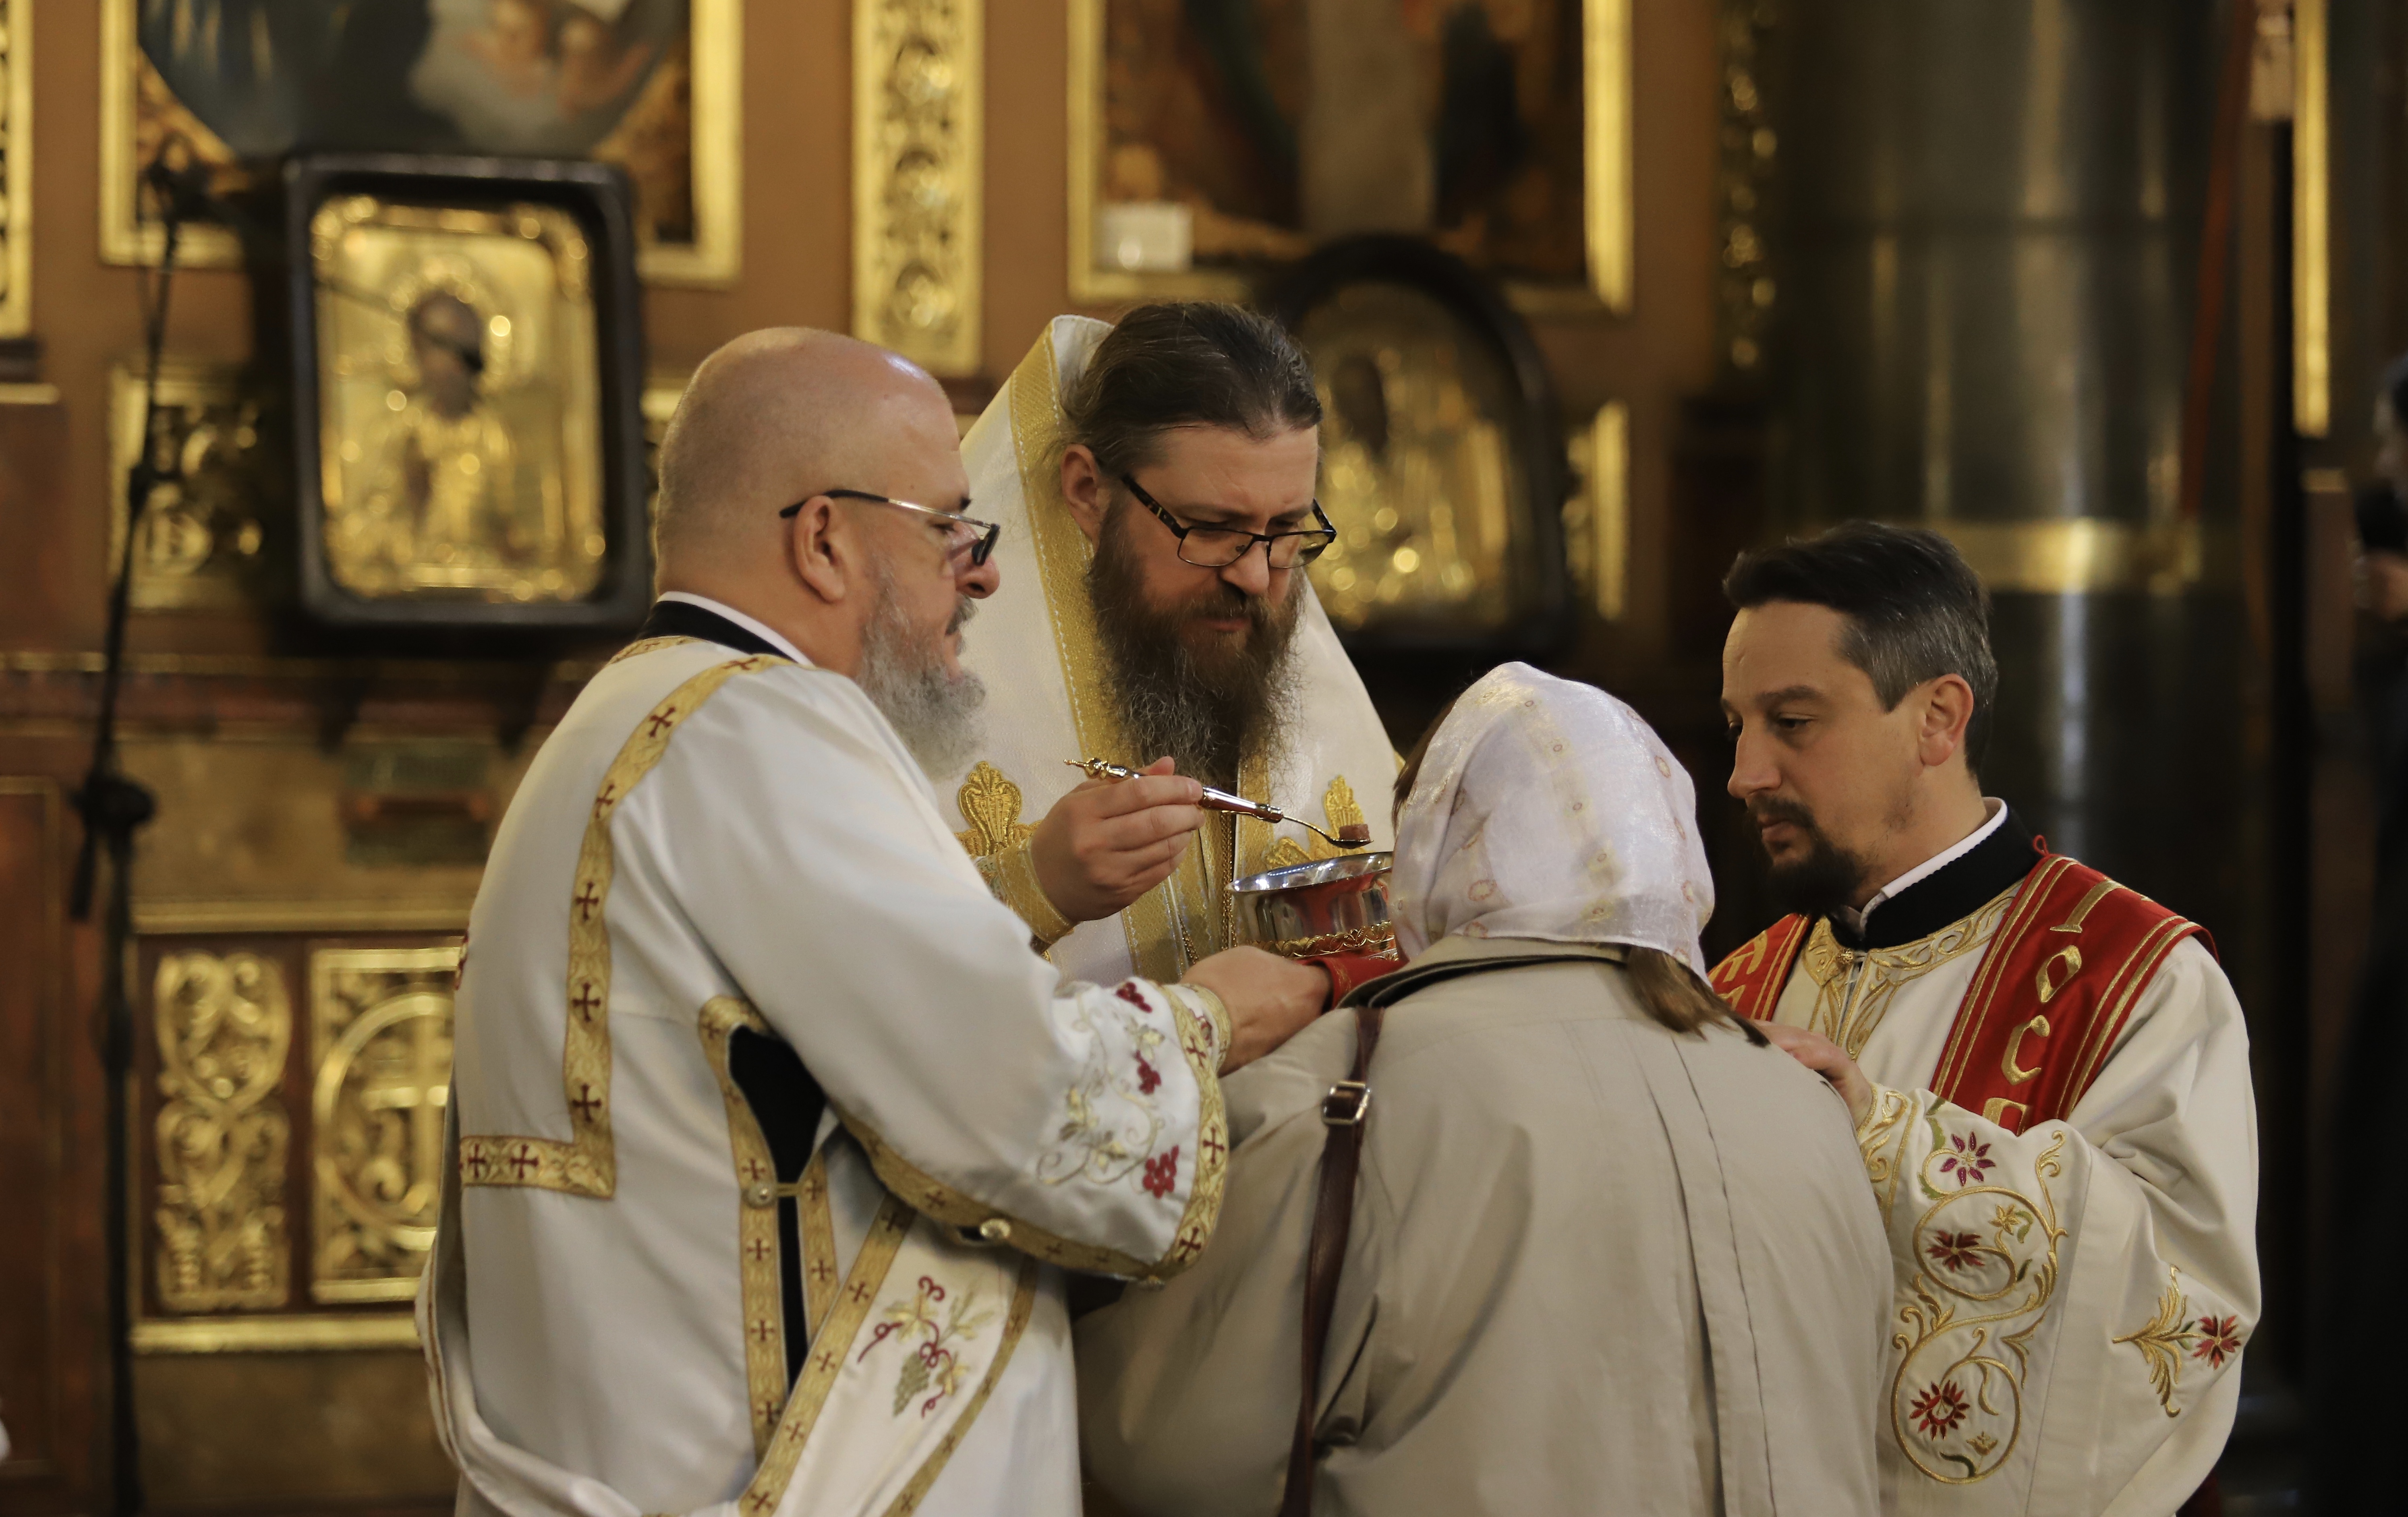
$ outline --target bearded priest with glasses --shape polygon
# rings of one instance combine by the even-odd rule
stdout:
[[[1368,824],[1375,849],[1390,846],[1385,808],[1364,809],[1357,797],[1383,794],[1397,769],[1393,749],[1303,570],[1335,536],[1315,500],[1322,405],[1305,355],[1275,322],[1234,306],[1196,303],[1140,307],[1115,325],[1071,316],[1054,321],[962,443],[978,510],[1002,528],[995,551],[1006,588],[982,608],[981,633],[965,660],[989,685],[985,745],[938,783],[959,814],[962,840],[999,897],[1026,922],[1036,945],[1073,979],[1167,976],[1236,941],[1228,884],[1254,873],[1336,852],[1293,822],[1275,824],[1197,808],[1199,782],[1269,804],[1331,832]],[[1336,995],[1391,966],[1385,957],[1351,951],[1322,958]],[[1065,763],[1095,756],[1146,772],[1135,780],[1084,780]]]

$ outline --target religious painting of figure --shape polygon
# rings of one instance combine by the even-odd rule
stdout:
[[[1353,640],[1495,648],[1522,644],[1560,615],[1564,597],[1560,515],[1566,489],[1542,369],[1516,316],[1463,264],[1415,242],[1383,237],[1337,243],[1305,265],[1282,311],[1311,358],[1324,413],[1319,501],[1339,537],[1309,569],[1318,596],[1337,629]]]
[[[210,168],[215,191],[236,196],[256,183],[262,165],[294,152],[350,150],[589,159],[619,165],[633,181],[646,276],[674,282],[724,282],[735,276],[736,147],[733,98],[739,0],[359,0],[347,4],[296,4],[290,0],[104,0],[104,252],[114,262],[156,261],[160,234],[155,207],[139,189],[140,170],[171,140]],[[228,226],[204,225],[184,242],[179,259],[207,265],[238,262],[239,241]]]
[[[1627,178],[1625,0],[1080,0],[1094,12],[1074,19],[1074,88],[1093,94],[1074,102],[1074,283],[1108,296],[1178,291],[1226,293],[1231,282],[1354,233],[1407,234],[1430,241],[1540,305],[1582,295],[1618,308],[1624,304]]]
[[[360,193],[328,200],[311,217],[311,250],[316,278],[321,539],[326,572],[340,589],[359,598],[457,597],[497,603],[573,602],[588,596],[600,578],[606,552],[596,330],[586,236],[572,215],[557,206],[517,205],[487,209],[408,206]]]

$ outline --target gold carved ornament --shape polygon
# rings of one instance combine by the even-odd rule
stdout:
[[[942,374],[969,374],[979,369],[982,277],[982,0],[855,0],[853,12],[854,186],[854,332]]]
[[[290,1299],[290,1262],[283,1199],[290,1123],[279,1095],[293,1032],[290,1002],[280,967],[256,954],[189,952],[165,955],[158,964],[154,999],[162,1103],[155,1123],[158,1166],[156,1291],[163,1307],[180,1313],[282,1307]]]
[[[1965,1145],[1938,1142],[1923,1161],[1922,1188],[1935,1202],[1918,1222],[1911,1238],[1916,1267],[1891,1345],[1902,1353],[1888,1394],[1893,1439],[1915,1468],[1942,1484],[1971,1484],[2002,1467],[2019,1440],[2030,1345],[2058,1283],[2058,1247],[2068,1233],[2059,1224],[2050,1181],[2063,1175],[2061,1153],[2069,1136],[2061,1131],[2034,1165],[2036,1201],[2006,1186],[1977,1182],[1992,1166],[1985,1153],[1969,1158]],[[1936,1166],[1947,1176],[1975,1181],[1943,1192],[1930,1176]],[[1969,1216],[1956,1209],[1985,1198],[1992,1209],[1986,1218]],[[1925,1364],[1935,1345],[1955,1354],[1936,1368]]]
[[[268,522],[289,494],[267,464],[282,441],[275,408],[234,365],[169,359],[163,362],[157,387],[156,430],[147,441],[166,477],[154,485],[144,506],[129,594],[135,610],[238,608],[272,603],[280,594],[267,580],[271,561]],[[147,392],[141,369],[130,360],[112,365],[109,379],[108,443],[115,478],[137,462],[146,445]],[[109,564],[116,564],[123,552],[127,503],[119,497],[110,510]]]
[[[401,1301],[411,1298],[433,1240],[443,1178],[443,1124],[452,1065],[453,978],[461,956],[458,946],[394,950],[320,949],[311,957],[312,1059],[316,1069],[313,1098],[312,1297],[321,1302]]]
[[[615,1193],[616,1167],[609,1111],[612,1053],[608,1016],[612,964],[604,910],[615,870],[610,827],[617,808],[664,756],[675,730],[727,681],[741,675],[795,665],[785,659],[754,655],[713,665],[683,682],[652,708],[636,726],[609,768],[591,809],[567,907],[569,926],[563,1064],[564,1096],[572,1137],[567,1140],[516,1135],[462,1135],[458,1143],[463,1184],[539,1188],[606,1199]]]

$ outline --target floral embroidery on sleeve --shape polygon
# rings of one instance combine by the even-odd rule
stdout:
[[[2236,1314],[2218,1314],[2212,1310],[2193,1318],[2193,1305],[2182,1286],[2180,1269],[2168,1266],[2168,1282],[2150,1321],[2132,1333],[2113,1338],[2112,1343],[2135,1347],[2146,1366],[2152,1388],[2168,1418],[2177,1417],[2182,1409],[2177,1402],[2186,1358],[2204,1362],[2209,1370],[2216,1371],[2240,1354],[2245,1334]]]
[[[1078,1180],[1109,1186],[1135,1176],[1149,1195],[1168,1195],[1168,1182],[1157,1186],[1157,1175],[1175,1172],[1175,1161],[1166,1170],[1154,1151],[1168,1126],[1161,1108],[1166,1081],[1161,1068],[1165,1046],[1172,1041],[1173,1019],[1135,981],[1124,981],[1109,996],[1088,994],[1062,1002],[1059,1014],[1084,1055],[1078,1078],[1065,1095],[1061,1123],[1034,1163],[1037,1179],[1054,1186]]]
[[[1146,1162],[1142,1185],[1148,1193],[1157,1197],[1168,1196],[1176,1185],[1178,1163],[1182,1148],[1175,1145],[1168,1152]]]

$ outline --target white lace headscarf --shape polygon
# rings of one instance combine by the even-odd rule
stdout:
[[[1408,961],[1447,935],[1641,946],[1662,951],[1706,973],[1698,934],[1713,913],[1713,887],[1695,820],[1695,792],[1688,775],[1648,724],[1625,704],[1592,687],[1512,662],[1490,672],[1463,694],[1432,740],[1398,821],[1391,901],[1398,935]]]

